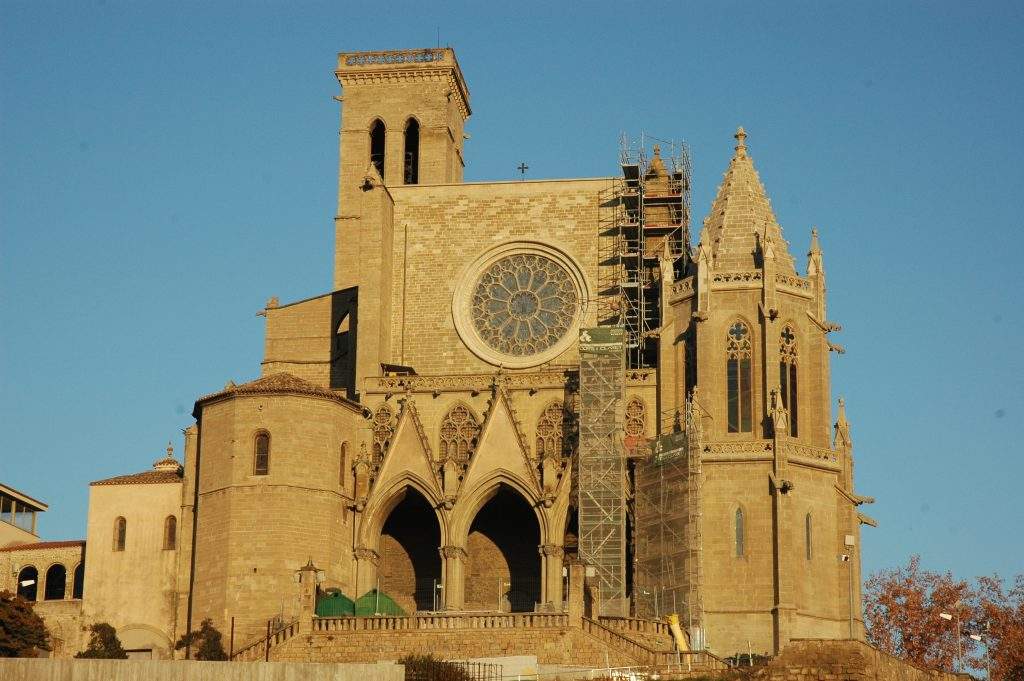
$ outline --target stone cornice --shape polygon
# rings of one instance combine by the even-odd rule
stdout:
[[[398,82],[432,81],[439,82],[447,81],[463,116],[468,118],[471,114],[469,91],[454,52],[451,48],[338,53],[338,64],[335,74],[342,87],[353,85],[369,85]]]

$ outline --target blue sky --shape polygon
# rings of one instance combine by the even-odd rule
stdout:
[[[287,302],[329,290],[336,186],[338,109],[333,68],[337,51],[453,45],[471,89],[467,180],[510,178],[525,160],[532,178],[598,176],[615,173],[620,132],[688,140],[694,160],[694,214],[704,217],[731,154],[736,125],[746,126],[749,146],[801,270],[812,225],[821,230],[829,288],[829,317],[845,326],[834,338],[849,351],[833,360],[833,394],[846,396],[856,449],[858,491],[879,499],[868,511],[881,525],[864,531],[864,570],[893,566],[920,552],[927,567],[963,575],[1024,572],[1020,486],[1024,471],[1020,429],[1024,408],[1022,238],[1024,10],[1020,4],[916,3],[508,3],[498,12],[481,3],[52,3],[0,1],[0,412],[3,425],[0,480],[51,503],[41,533],[51,540],[84,536],[88,480],[149,468],[170,439],[178,451],[195,397],[259,374],[263,322],[254,314],[272,294]]]

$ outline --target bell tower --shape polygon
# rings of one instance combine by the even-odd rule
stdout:
[[[855,508],[868,499],[853,492],[852,452],[843,415],[842,442],[831,439],[830,353],[844,351],[827,336],[841,327],[826,320],[825,270],[817,230],[813,230],[805,275],[800,275],[749,153],[744,128],[737,129],[733,155],[701,231],[693,265],[670,287],[670,335],[675,340],[675,361],[661,387],[663,404],[674,410],[689,401],[693,416],[686,425],[689,439],[698,441],[701,465],[699,528],[692,536],[699,538],[696,561],[708,635],[716,650],[742,650],[748,642],[757,650],[777,652],[791,639],[806,636],[848,637],[862,630],[853,604],[859,603],[859,525],[867,521]]]
[[[463,155],[464,125],[471,113],[468,89],[452,48],[340,53],[335,74],[342,88],[341,102],[340,158],[334,277],[335,290],[367,283],[360,281],[358,261],[367,257],[381,239],[380,210],[378,202],[367,196],[374,186],[394,187],[399,185],[461,183],[465,164]]]

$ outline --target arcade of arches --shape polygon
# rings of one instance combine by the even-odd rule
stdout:
[[[463,545],[446,546],[442,541],[443,533],[438,514],[425,496],[413,487],[406,487],[382,524],[376,559],[378,587],[407,612],[437,610],[447,606],[466,610],[518,612],[532,611],[543,601],[561,600],[561,551],[543,547],[541,527],[537,514],[522,494],[501,483],[483,501],[470,522]],[[550,555],[551,560],[547,572],[559,578],[545,594],[544,584],[544,561]]]

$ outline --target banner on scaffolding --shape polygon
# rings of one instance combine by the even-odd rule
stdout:
[[[652,464],[656,465],[660,465],[677,457],[682,456],[686,453],[687,443],[686,432],[664,434],[654,439],[651,443]]]
[[[623,327],[602,327],[580,328],[579,345],[580,352],[586,354],[611,356],[620,355],[623,351],[625,332]]]

